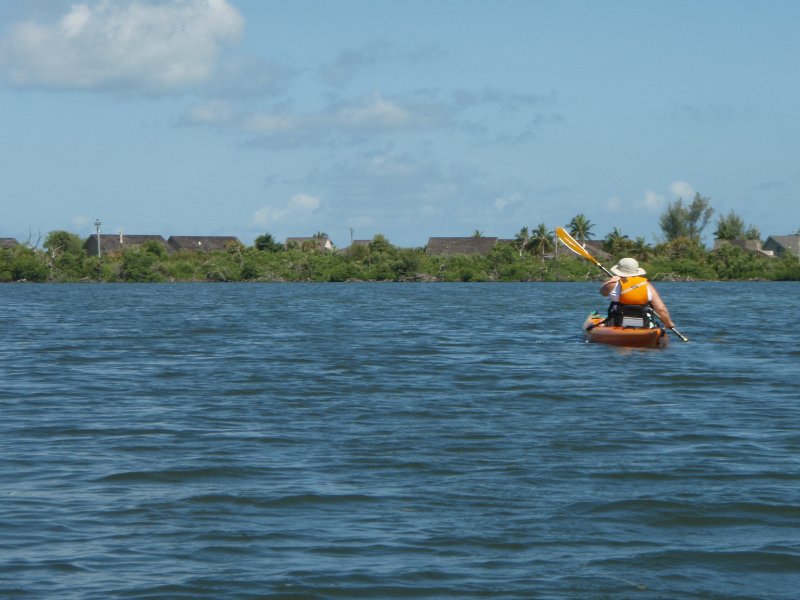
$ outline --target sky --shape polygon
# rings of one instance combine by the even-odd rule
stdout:
[[[733,212],[766,236],[791,234],[800,228],[800,82],[796,65],[800,52],[800,2],[771,0],[608,0],[82,0],[10,0],[0,5],[0,235],[34,243],[50,231],[65,230],[88,237],[99,218],[103,233],[182,235],[234,235],[247,244],[266,232],[279,240],[325,232],[339,248],[380,233],[398,246],[423,246],[429,236],[514,236],[522,227],[563,226],[579,213],[591,220],[593,237],[601,239],[616,228],[626,235],[660,241],[659,217],[677,198],[689,203],[697,192],[709,198],[715,213],[704,235],[709,243],[718,217]]]

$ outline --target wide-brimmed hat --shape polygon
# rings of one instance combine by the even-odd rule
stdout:
[[[616,275],[623,277],[643,276],[647,271],[639,267],[638,261],[632,258],[623,258],[609,270]]]

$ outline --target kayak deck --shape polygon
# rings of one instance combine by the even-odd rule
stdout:
[[[668,337],[665,330],[659,327],[647,328],[614,326],[602,324],[604,319],[600,314],[592,313],[583,324],[583,331],[588,342],[601,343],[618,346],[650,348],[663,347],[668,343]]]

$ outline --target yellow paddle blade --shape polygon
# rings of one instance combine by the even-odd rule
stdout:
[[[558,237],[567,248],[593,263],[605,273],[609,276],[613,275],[565,230],[560,227],[556,228],[556,233]]]
[[[598,264],[598,261],[575,240],[567,231],[560,227],[556,228],[556,233],[558,237],[569,249],[585,258],[593,263]]]

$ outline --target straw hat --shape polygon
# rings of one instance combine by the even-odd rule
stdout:
[[[639,267],[638,261],[632,258],[623,258],[609,270],[616,275],[623,277],[631,277],[644,275],[646,271]]]

